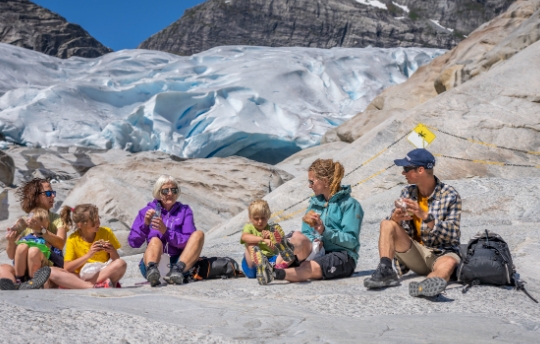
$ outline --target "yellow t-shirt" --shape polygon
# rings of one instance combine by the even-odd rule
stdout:
[[[85,255],[89,251],[92,244],[96,241],[102,239],[110,242],[115,249],[119,249],[121,246],[111,229],[106,227],[100,227],[92,243],[86,242],[81,236],[78,230],[71,234],[67,239],[64,260],[67,262],[75,260]],[[86,263],[99,262],[106,263],[110,258],[110,254],[103,250],[95,253]],[[75,271],[78,274],[82,266]]]
[[[243,227],[243,229],[242,233],[246,233],[254,235],[262,238],[262,231],[257,230],[253,224],[249,223]],[[268,257],[272,257],[277,254],[267,245],[263,243],[262,243],[258,245],[264,255]],[[268,224],[265,229],[270,231],[270,228]],[[241,244],[245,244],[245,243],[241,238],[240,242]]]
[[[51,232],[56,235],[57,233],[58,228],[61,228],[65,226],[59,214],[50,211],[48,212],[49,216],[49,225],[47,229]],[[24,237],[28,235],[33,233],[33,231],[31,228],[27,228],[21,233],[20,237]]]
[[[422,219],[418,218],[417,216],[413,216],[413,220],[415,225],[415,231],[414,240],[420,243],[421,244],[423,244],[422,239],[421,233]],[[427,212],[429,208],[428,205],[428,197],[422,197],[418,191],[418,200],[419,208],[425,212]]]

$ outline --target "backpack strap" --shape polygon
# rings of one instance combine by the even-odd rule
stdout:
[[[464,288],[462,289],[462,293],[464,294],[473,286],[481,284],[479,283],[481,282],[477,279],[475,279],[470,282],[471,283],[466,284]]]
[[[535,298],[531,296],[525,288],[525,286],[524,286],[526,282],[519,279],[519,275],[516,273],[513,275],[515,287],[516,290],[520,290],[524,292],[530,299],[536,303],[540,303]]]

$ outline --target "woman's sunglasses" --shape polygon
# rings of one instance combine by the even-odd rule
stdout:
[[[172,193],[173,194],[178,194],[178,188],[164,188],[166,189],[161,189],[160,192],[162,195],[168,195],[171,191]]]
[[[415,170],[419,167],[415,166],[404,166],[403,169],[404,172],[407,173],[411,171],[411,170]]]
[[[56,198],[56,191],[49,190],[47,191],[39,192],[39,194],[45,194],[47,198],[48,197],[55,196]]]

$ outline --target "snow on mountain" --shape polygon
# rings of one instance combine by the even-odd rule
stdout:
[[[279,48],[236,46],[219,47],[188,57],[147,50],[124,50],[93,59],[74,57],[64,60],[5,44],[0,45],[0,131],[8,141],[31,146],[87,146],[106,149],[117,148],[132,151],[159,150],[182,157],[221,157],[238,155],[264,162],[275,163],[297,151],[317,144],[324,133],[364,110],[374,97],[387,87],[403,82],[419,67],[446,51],[438,49],[410,48],[377,49],[334,48],[329,50],[308,48]]]

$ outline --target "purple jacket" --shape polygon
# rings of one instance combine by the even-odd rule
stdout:
[[[158,200],[155,199],[146,206],[140,210],[132,225],[128,240],[131,247],[137,248],[141,247],[144,242],[148,242],[154,237],[158,237],[163,244],[164,253],[167,252],[172,256],[180,254],[185,247],[188,240],[192,233],[196,231],[192,211],[189,206],[178,202],[174,204],[169,212],[163,207],[161,213],[161,218],[167,228],[166,232],[162,234],[157,230],[150,227],[144,224],[144,219],[146,212],[150,209],[155,209]]]

